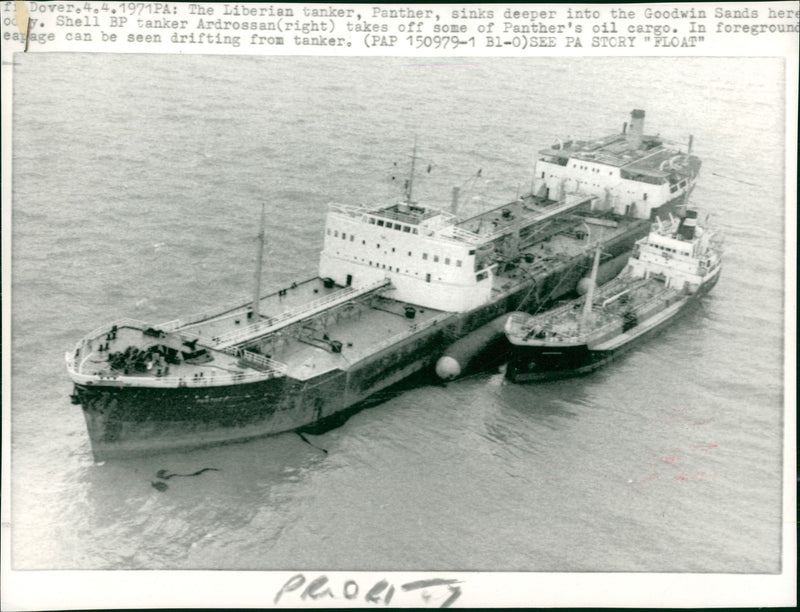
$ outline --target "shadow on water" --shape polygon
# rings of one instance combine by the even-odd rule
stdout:
[[[536,383],[513,383],[506,378],[502,387],[503,401],[503,406],[525,419],[554,429],[558,428],[558,421],[565,419],[573,419],[579,417],[581,410],[591,403],[587,389],[590,383],[589,376]]]

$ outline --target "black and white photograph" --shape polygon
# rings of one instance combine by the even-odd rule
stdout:
[[[554,574],[714,577],[733,582],[784,576],[794,514],[787,515],[786,455],[794,444],[794,331],[787,328],[787,304],[794,304],[794,261],[787,249],[792,160],[787,159],[787,127],[797,116],[786,95],[791,69],[784,56],[643,55],[507,56],[425,54],[372,56],[90,52],[4,52],[5,121],[13,128],[3,150],[4,466],[3,565],[32,584],[41,573],[138,576],[158,572],[163,590],[176,570],[196,570],[206,577],[276,575],[254,604],[280,607],[538,605],[522,576],[507,604],[503,592],[469,592],[469,577],[514,572],[542,582]],[[153,605],[198,605],[172,592]],[[109,594],[103,607],[134,606]],[[237,605],[223,591],[215,605]]]

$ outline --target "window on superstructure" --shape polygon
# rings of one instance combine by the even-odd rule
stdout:
[[[369,223],[371,224],[375,224],[376,222],[376,220],[374,218],[370,217],[369,219]]]
[[[366,243],[366,241],[362,239],[362,245],[365,245]]]
[[[428,255],[427,253],[423,253],[422,258],[423,260],[427,260],[428,259]]]
[[[444,262],[446,266],[447,265],[450,265],[450,258],[445,258]]]
[[[436,262],[440,261],[439,260],[439,256],[438,255],[434,255],[433,257],[433,261]]]
[[[400,231],[402,230],[402,225],[397,223],[395,223],[394,228],[395,230]]]
[[[412,256],[412,252],[410,251],[408,251],[408,255],[409,257]]]
[[[412,233],[414,234],[418,234],[418,232],[417,228],[412,228]]]
[[[345,240],[346,240],[346,233],[344,232],[342,232],[342,239]]]
[[[376,243],[376,248],[380,249],[380,243]]]
[[[456,260],[456,267],[461,267],[462,265],[462,260]]]
[[[378,220],[377,223],[378,226],[384,226],[384,221],[382,220]]]
[[[395,252],[395,247],[392,247],[392,252]]]
[[[354,235],[351,234],[350,237],[350,241],[353,242],[354,240]]]
[[[403,230],[405,233],[409,233],[411,231],[411,227],[409,226],[403,226]]]
[[[339,230],[335,230],[334,233],[334,237],[338,237],[339,236],[338,231]]]

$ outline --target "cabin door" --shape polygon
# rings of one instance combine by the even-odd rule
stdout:
[[[348,274],[346,278],[346,286],[351,286],[352,282],[352,275]]]

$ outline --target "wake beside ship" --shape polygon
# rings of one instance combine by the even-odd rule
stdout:
[[[705,228],[696,226],[697,211],[689,210],[683,219],[670,218],[669,224],[658,220],[648,236],[638,241],[626,267],[618,277],[595,291],[593,282],[588,284],[586,295],[540,315],[512,314],[505,325],[506,335],[512,346],[512,356],[507,366],[506,376],[514,382],[538,381],[565,377],[594,371],[647,336],[667,325],[689,305],[715,286],[721,272],[721,252],[719,235]]]
[[[467,219],[459,220],[457,192],[449,211],[421,204],[413,199],[413,166],[403,199],[395,203],[360,206],[330,204],[317,277],[298,281],[270,295],[260,294],[261,262],[264,240],[263,217],[253,301],[156,325],[127,318],[101,327],[85,336],[66,355],[67,369],[74,383],[72,402],[82,406],[95,460],[222,443],[288,431],[328,419],[430,366],[455,342],[512,310],[536,311],[572,292],[593,266],[589,236],[604,249],[595,273],[600,284],[618,275],[636,241],[648,233],[652,218],[677,213],[695,182],[701,161],[691,154],[691,138],[687,150],[643,133],[644,111],[634,110],[629,129],[598,140],[560,142],[540,152],[531,193]]]

